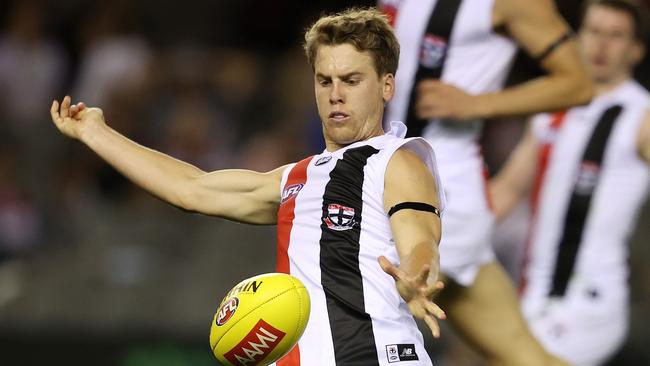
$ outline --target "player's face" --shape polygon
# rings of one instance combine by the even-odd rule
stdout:
[[[320,117],[322,121],[324,135],[327,149],[333,151],[349,144],[383,134],[383,130],[381,122],[385,103],[392,98],[394,87],[394,78],[392,74],[378,76],[371,55],[367,52],[360,52],[352,45],[346,44],[331,46],[319,46],[314,65],[315,76],[315,94]]]
[[[629,76],[634,65],[639,62],[643,54],[643,46],[634,39],[634,19],[626,12],[604,6],[594,5],[589,7],[585,15],[579,34],[580,47],[585,57],[590,71],[596,83],[606,83],[621,80]]]

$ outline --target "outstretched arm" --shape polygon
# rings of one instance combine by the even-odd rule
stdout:
[[[637,150],[641,158],[645,161],[650,164],[650,111],[648,111],[641,126],[638,137],[637,144]]]
[[[441,235],[441,220],[435,213],[406,209],[394,213],[390,218],[390,223],[400,260],[400,266],[396,267],[383,256],[379,258],[382,269],[394,278],[399,292],[408,305],[412,315],[425,320],[435,337],[439,337],[439,329],[436,318],[444,319],[446,314],[432,301],[433,297],[442,287],[442,282],[438,281],[439,263],[438,246]],[[419,157],[409,150],[400,149],[393,156],[388,165],[385,178],[384,203],[387,212],[394,206],[403,202],[421,202],[440,208],[436,183],[431,173]]]
[[[58,101],[54,101],[51,108],[51,117],[56,126],[63,134],[81,141],[129,179],[154,195],[171,204],[186,210],[253,224],[272,224],[276,222],[277,205],[280,200],[280,186],[282,167],[266,174],[243,170],[224,170],[207,173],[196,167],[135,143],[106,125],[101,108],[86,108],[83,103],[71,105],[70,97],[65,97],[60,105]]]
[[[528,194],[533,184],[537,167],[537,159],[538,143],[532,132],[532,124],[529,125],[524,135],[508,158],[508,160],[495,177],[488,182],[488,187],[493,209],[498,222],[506,217],[509,213],[524,196]]]
[[[460,120],[503,116],[524,115],[562,109],[575,105],[587,103],[593,95],[593,86],[577,48],[575,39],[571,38],[561,43],[538,62],[545,71],[546,75],[505,89],[499,92],[476,95],[470,95],[454,86],[435,80],[424,80],[418,86],[418,99],[416,110],[420,118],[450,118]],[[558,13],[552,0],[523,1],[519,0],[495,0],[493,20],[495,26],[506,30],[517,43],[533,57],[541,56],[547,49],[571,30]]]

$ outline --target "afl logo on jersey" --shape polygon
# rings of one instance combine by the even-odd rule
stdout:
[[[438,68],[442,65],[447,48],[447,42],[444,38],[429,34],[425,34],[422,44],[420,54],[420,63],[423,67],[431,69]]]
[[[337,231],[342,231],[352,229],[356,223],[354,219],[355,209],[350,207],[345,206],[338,204],[328,204],[327,216],[323,218],[324,223],[326,224],[328,228]]]
[[[305,185],[301,183],[298,184],[294,184],[286,187],[283,191],[281,200],[281,204],[283,204],[291,198],[296,196],[303,187]]]

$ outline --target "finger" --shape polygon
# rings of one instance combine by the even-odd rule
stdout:
[[[428,296],[432,296],[437,293],[441,291],[445,286],[443,282],[441,281],[436,281],[436,283],[427,286],[426,290],[425,291]]]
[[[442,83],[437,79],[424,79],[418,83],[417,88],[418,92],[425,92],[433,90],[434,90]]]
[[[383,271],[388,274],[392,276],[396,281],[400,279],[404,276],[403,272],[392,263],[384,256],[383,255],[378,257],[379,263]]]
[[[427,312],[439,319],[443,319],[442,320],[446,319],[446,313],[436,304],[432,302],[427,302],[425,305]]]
[[[70,115],[69,112],[70,105],[71,101],[71,99],[69,96],[65,96],[61,104],[60,110],[60,114],[62,118],[66,118]]]
[[[434,338],[439,338],[440,336],[440,331],[438,323],[435,318],[431,315],[427,314],[424,318],[425,323],[427,324],[431,331]]]
[[[419,94],[416,100],[416,104],[415,105],[417,109],[434,109],[441,106],[444,102],[442,100],[440,96],[432,92],[424,93]]]
[[[54,119],[54,116],[58,116],[58,110],[59,104],[57,100],[53,100],[50,110],[52,116]]]
[[[74,116],[74,118],[80,120],[88,109],[86,105],[82,102],[76,104],[77,110],[77,112]]]
[[[378,257],[379,264],[383,271],[392,276],[395,277],[396,273],[395,272],[395,267],[384,255]]]
[[[447,109],[441,106],[429,106],[431,107],[424,108],[420,110],[416,110],[416,115],[421,119],[425,119],[448,118],[452,118],[452,116]]]
[[[59,102],[56,100],[54,100],[52,104],[50,112],[51,112],[51,117],[54,123],[58,124],[60,118],[59,111]]]
[[[416,109],[415,111],[418,118],[423,119],[427,119],[434,118],[435,116],[435,107],[427,103],[425,105],[424,103],[420,105],[416,104]]]

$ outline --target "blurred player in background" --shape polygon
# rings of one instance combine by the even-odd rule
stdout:
[[[421,138],[405,139],[406,130],[403,124],[395,122],[385,134],[382,125],[384,106],[394,94],[399,45],[386,18],[375,10],[351,10],[342,14],[320,18],[306,34],[305,52],[314,72],[314,87],[326,145],[323,153],[266,173],[241,170],[223,170],[207,173],[198,168],[137,144],[106,125],[102,110],[72,103],[68,96],[60,104],[55,100],[51,108],[52,119],[61,132],[82,142],[131,180],[159,198],[185,210],[252,224],[278,224],[278,270],[295,275],[307,286],[312,305],[309,323],[298,345],[277,365],[385,365],[400,361],[410,361],[409,365],[431,365],[413,315],[425,320],[435,337],[439,332],[436,318],[444,318],[444,313],[431,300],[442,284],[438,279],[438,243],[440,239],[440,211],[445,203],[439,188],[433,149]]]
[[[589,106],[571,108],[565,112],[538,115],[533,118],[526,133],[505,166],[490,184],[496,214],[501,219],[525,196],[530,195],[533,219],[526,253],[522,291],[523,312],[533,332],[548,350],[575,365],[599,365],[611,357],[624,341],[628,325],[627,242],[633,230],[638,211],[645,199],[650,183],[650,93],[632,79],[633,68],[643,57],[645,50],[642,28],[645,20],[643,7],[631,0],[590,0],[586,3],[578,40],[596,88],[596,96]]]
[[[491,243],[494,220],[485,189],[484,164],[478,141],[485,118],[526,114],[557,109],[588,102],[592,94],[592,87],[578,53],[571,31],[557,12],[551,0],[524,1],[512,0],[380,0],[379,5],[391,18],[402,47],[396,93],[388,108],[386,121],[406,120],[410,136],[423,136],[434,146],[448,202],[441,245],[441,269],[449,291],[442,292],[439,301],[445,306],[451,325],[493,365],[546,365],[554,363],[530,334],[520,313],[513,285],[495,258]],[[547,72],[545,76],[502,90],[503,85],[518,46],[522,47]]]

